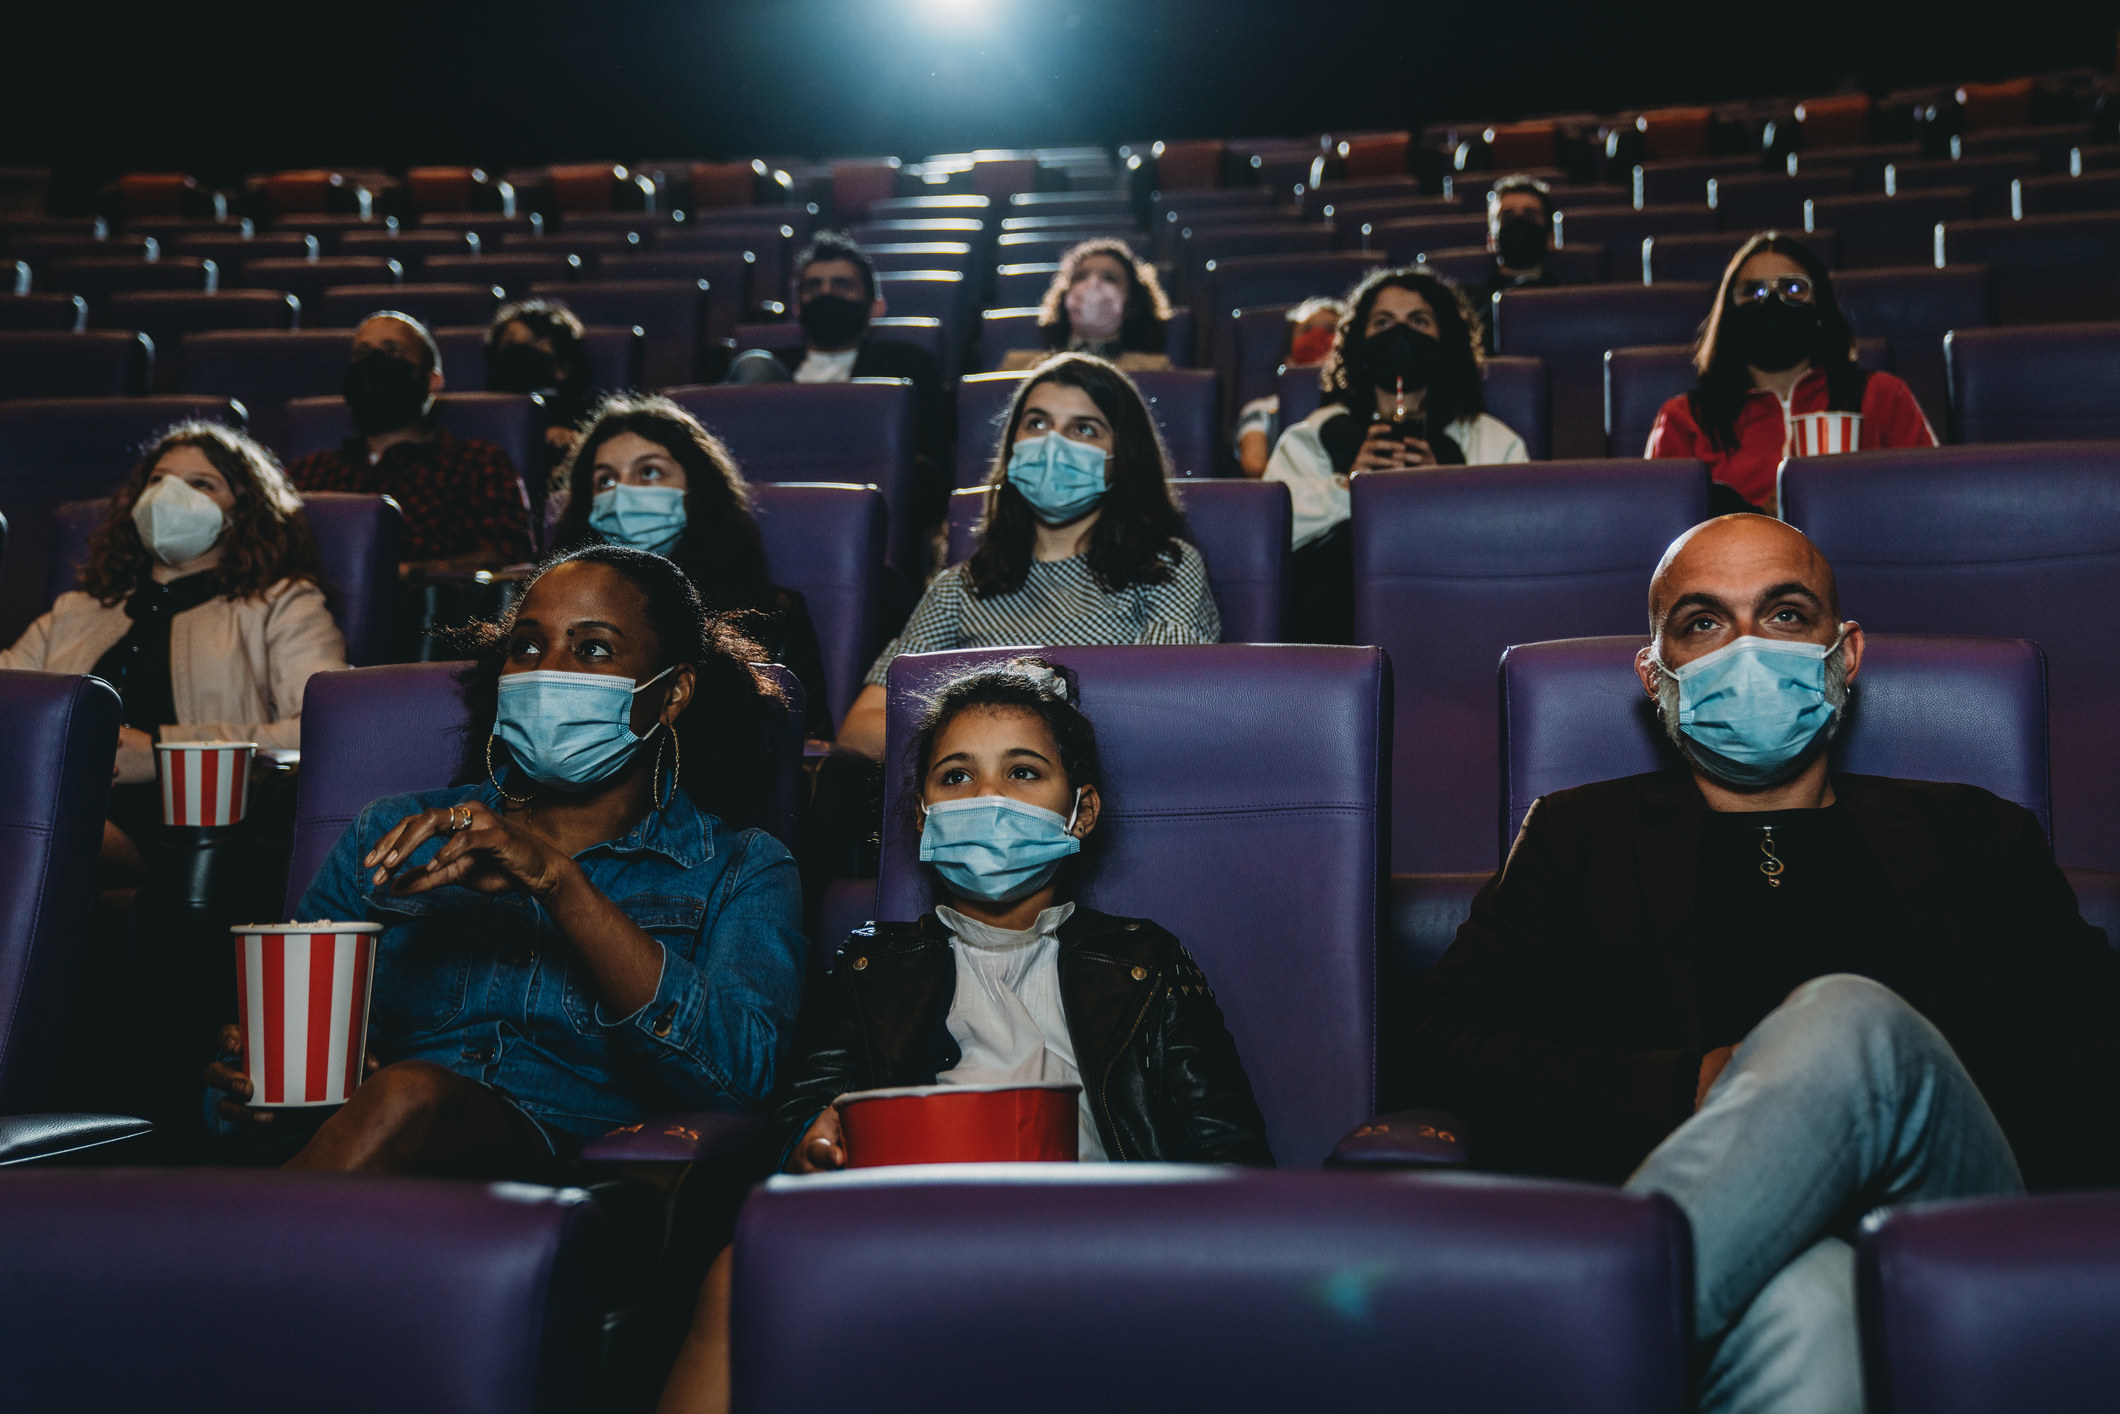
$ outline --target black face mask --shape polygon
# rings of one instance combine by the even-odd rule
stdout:
[[[831,294],[819,294],[801,304],[799,322],[810,343],[826,349],[840,349],[852,343],[861,335],[868,322],[868,304]]]
[[[1497,253],[1501,264],[1511,269],[1522,270],[1541,265],[1547,257],[1547,229],[1540,220],[1530,217],[1508,217],[1499,223],[1496,234]]]
[[[346,368],[342,390],[356,432],[367,437],[402,429],[418,421],[425,410],[429,396],[428,375],[415,364],[378,350],[357,355]]]
[[[489,362],[487,384],[490,392],[532,393],[555,388],[558,382],[555,356],[526,343],[505,344],[494,350]]]
[[[1361,346],[1361,362],[1371,385],[1389,393],[1401,385],[1409,391],[1428,387],[1440,367],[1441,351],[1439,339],[1404,324],[1394,324],[1390,328],[1365,338]]]
[[[1768,298],[1734,305],[1725,312],[1723,327],[1748,365],[1767,372],[1782,372],[1810,356],[1816,347],[1821,323],[1819,311],[1812,305],[1789,305],[1775,295]]]

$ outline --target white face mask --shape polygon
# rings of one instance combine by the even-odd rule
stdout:
[[[167,476],[146,488],[136,502],[130,515],[146,547],[164,564],[174,567],[187,563],[206,553],[219,539],[226,525],[226,518],[219,504],[175,476]]]

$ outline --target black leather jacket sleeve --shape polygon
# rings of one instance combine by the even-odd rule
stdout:
[[[1270,1167],[1275,1163],[1265,1137],[1264,1121],[1232,1037],[1205,976],[1181,946],[1160,1006],[1162,1072],[1171,1128],[1187,1137],[1188,1153],[1168,1156],[1198,1162]]]

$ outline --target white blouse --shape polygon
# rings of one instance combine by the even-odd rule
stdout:
[[[1349,476],[1338,474],[1318,433],[1328,419],[1348,414],[1344,405],[1327,405],[1283,433],[1272,454],[1263,479],[1288,485],[1293,505],[1292,542],[1297,549],[1350,518]],[[1444,430],[1461,446],[1466,465],[1503,464],[1529,460],[1521,437],[1498,419],[1484,413],[1450,423]]]
[[[1071,901],[1042,910],[1029,930],[1006,930],[979,923],[946,906],[937,906],[936,916],[951,933],[957,983],[946,1025],[962,1054],[959,1065],[937,1076],[938,1084],[1082,1083],[1067,1025],[1059,984],[1057,930],[1075,910]],[[1078,1098],[1079,1159],[1086,1162],[1106,1160],[1085,1087]]]

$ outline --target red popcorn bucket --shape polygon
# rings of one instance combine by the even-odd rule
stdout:
[[[1791,455],[1807,457],[1853,452],[1861,449],[1862,414],[1847,412],[1824,412],[1797,415],[1792,418]]]
[[[252,742],[167,742],[154,746],[162,795],[164,825],[192,827],[230,826],[243,820],[247,810],[252,759],[258,747]]]
[[[379,923],[313,922],[234,926],[243,1069],[253,1088],[248,1104],[262,1108],[344,1104],[361,1081]]]
[[[1078,1085],[1070,1082],[1022,1085],[944,1085],[871,1090],[842,1096],[838,1101],[849,1167],[968,1162],[1072,1162],[1078,1160]]]

